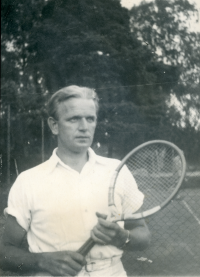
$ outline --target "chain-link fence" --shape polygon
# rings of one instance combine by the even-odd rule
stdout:
[[[180,191],[175,199],[162,211],[151,217],[146,220],[152,235],[151,243],[148,249],[139,252],[125,252],[122,259],[125,268],[129,276],[200,276],[200,177],[200,166],[199,162],[200,148],[200,142],[193,147],[197,150],[193,151],[193,156],[190,155],[192,150],[191,144],[192,134],[189,133],[185,145],[181,139],[181,134],[177,135],[177,140],[172,135],[173,131],[168,130],[161,137],[162,130],[157,130],[155,138],[170,140],[179,146],[185,153],[187,164],[187,171],[184,182]],[[1,212],[6,205],[8,192],[18,173],[24,170],[42,162],[50,157],[52,150],[55,146],[56,142],[49,132],[48,127],[44,120],[39,117],[35,118],[33,122],[27,121],[25,116],[20,118],[14,117],[11,121],[10,132],[10,162],[7,164],[8,150],[3,148],[1,162],[6,163],[4,170],[4,184],[1,185],[2,192],[1,197]],[[92,147],[99,153],[107,157],[109,150],[108,141],[103,144],[99,147],[100,143],[97,141]],[[138,143],[143,143],[145,138],[144,132],[141,130],[136,138]],[[117,146],[112,149],[113,157],[123,155],[122,153],[118,154]],[[5,221],[1,213],[0,223],[0,228],[2,232]],[[7,125],[6,120],[2,126],[7,137]],[[16,273],[7,272],[1,275],[16,275]],[[7,183],[6,178],[10,173],[10,184]],[[197,140],[200,132],[195,132],[198,133]],[[12,110],[11,112],[11,119],[12,119]],[[8,173],[8,165],[10,167]],[[15,138],[20,138],[21,140]]]
[[[128,253],[124,253],[123,259],[124,265],[129,275],[143,276],[147,275],[152,276],[200,276],[200,196],[200,171],[193,172],[187,171],[186,177],[183,186],[178,195],[164,210],[147,219],[147,223],[151,232],[152,237],[150,246],[146,251]]]

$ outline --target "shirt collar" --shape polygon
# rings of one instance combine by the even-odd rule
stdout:
[[[49,160],[50,165],[49,169],[49,173],[53,171],[56,167],[58,163],[64,167],[70,169],[71,171],[71,168],[69,166],[62,162],[62,160],[58,157],[57,152],[56,154],[58,148],[55,148],[53,151],[52,155]],[[98,156],[95,153],[90,147],[88,150],[88,154],[89,158],[88,161],[90,165],[94,165],[97,160],[98,160]]]

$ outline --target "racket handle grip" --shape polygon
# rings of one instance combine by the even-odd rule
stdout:
[[[94,240],[91,238],[90,238],[77,250],[79,251],[76,251],[84,256],[86,256],[91,249],[92,249],[95,244]]]

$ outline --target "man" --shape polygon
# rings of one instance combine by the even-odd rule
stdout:
[[[53,134],[57,136],[58,148],[54,150],[52,157],[44,163],[19,175],[10,192],[8,202],[8,206],[5,210],[7,221],[1,247],[1,264],[4,269],[17,270],[25,274],[53,276],[126,276],[120,259],[124,249],[131,250],[145,249],[149,241],[149,232],[144,220],[130,221],[124,225],[110,222],[106,220],[109,211],[107,201],[108,187],[111,176],[119,161],[97,156],[90,147],[92,143],[97,121],[98,99],[94,90],[85,87],[69,86],[58,91],[51,98],[48,104],[48,110],[49,114],[48,123]],[[133,178],[130,180],[126,178],[126,173],[122,172],[120,184],[133,183],[135,198],[136,196],[135,211],[142,205],[143,196],[138,190]],[[76,252],[91,235],[96,244],[86,257]],[[26,233],[30,252],[23,250],[20,246]],[[119,192],[119,205],[123,206],[123,193]]]

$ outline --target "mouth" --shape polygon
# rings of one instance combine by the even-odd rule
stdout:
[[[80,139],[89,139],[91,137],[87,136],[78,136],[75,138]]]

